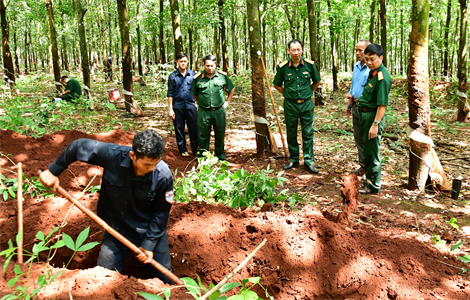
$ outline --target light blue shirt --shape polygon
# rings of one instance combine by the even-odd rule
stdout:
[[[361,61],[359,61],[354,65],[352,79],[351,83],[351,87],[348,94],[352,94],[353,98],[358,99],[359,99],[362,94],[363,90],[368,78],[370,70],[365,63],[361,68]]]

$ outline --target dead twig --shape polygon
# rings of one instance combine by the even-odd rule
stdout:
[[[237,268],[228,275],[214,287],[207,293],[198,300],[204,300],[208,299],[210,295],[217,291],[230,279],[244,267],[248,262],[256,253],[260,248],[264,246],[267,241],[266,237],[251,254],[244,260],[241,263]]]

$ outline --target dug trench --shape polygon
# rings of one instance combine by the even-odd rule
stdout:
[[[408,239],[398,230],[378,230],[348,221],[357,206],[357,178],[345,176],[341,192],[344,198],[343,213],[338,216],[323,213],[315,206],[307,205],[298,211],[286,211],[276,207],[270,211],[235,210],[221,205],[212,205],[200,202],[176,203],[172,208],[168,229],[173,270],[178,277],[199,277],[207,285],[219,282],[229,273],[265,238],[269,241],[247,265],[232,279],[240,282],[244,278],[260,275],[262,284],[275,299],[470,299],[470,280],[456,273],[465,265],[439,250],[421,241],[419,235]],[[121,274],[95,266],[99,250],[98,246],[87,252],[78,252],[61,276],[39,294],[39,299],[85,299],[139,299],[135,292],[159,293],[165,285],[158,279],[138,279],[141,265],[131,254]],[[122,144],[130,144],[134,135],[120,131],[91,136],[75,131],[65,131],[35,139],[2,130],[0,137],[2,152],[13,154],[9,157],[15,162],[23,162],[24,173],[29,177],[36,176],[37,169],[46,169],[49,163],[74,139],[84,137]],[[34,198],[26,196],[24,203],[25,249],[31,249],[38,231],[49,232],[56,226],[75,239],[84,228],[90,227],[88,242],[101,240],[104,230],[62,197]],[[89,209],[96,211],[98,193],[84,195],[82,191],[97,174],[91,185],[99,185],[101,169],[75,162],[61,177],[61,185]],[[16,200],[3,201],[0,213],[1,249],[8,247],[8,239],[14,240],[17,230]],[[73,251],[62,248],[53,254],[52,262],[55,267],[48,267],[43,263],[34,266],[31,273],[33,279],[50,269],[55,274],[69,259]],[[164,159],[172,169],[184,170],[193,158],[180,158],[174,148],[170,147]],[[0,296],[8,294],[7,281],[16,275],[11,262],[0,279]],[[192,299],[183,288],[172,288],[172,299]],[[16,171],[16,166],[2,157],[2,168]],[[255,288],[259,295],[266,299],[261,288]],[[236,161],[243,166],[250,162]],[[0,264],[4,264],[5,258],[1,257]]]

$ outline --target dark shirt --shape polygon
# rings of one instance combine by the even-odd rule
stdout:
[[[191,106],[195,106],[195,100],[191,92],[191,88],[195,72],[191,70],[187,69],[184,78],[178,68],[172,73],[170,75],[168,81],[168,86],[167,97],[173,97],[173,108],[185,108]]]
[[[106,66],[108,69],[112,68],[112,59],[111,58],[107,58],[106,62]]]
[[[172,199],[173,179],[171,172],[166,163],[160,161],[153,172],[139,177],[134,174],[133,163],[129,155],[131,147],[97,141],[89,139],[78,139],[71,143],[48,168],[54,176],[59,176],[72,162],[79,161],[103,167],[103,176],[98,204],[98,215],[109,224],[117,224],[126,232],[130,232],[143,240],[141,247],[152,252],[157,241],[166,231]]]
[[[82,93],[81,87],[79,82],[73,78],[69,78],[67,83],[66,90],[70,90],[72,92],[68,93],[73,97],[79,97]]]

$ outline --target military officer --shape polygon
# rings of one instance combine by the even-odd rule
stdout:
[[[234,86],[226,73],[216,69],[217,65],[216,57],[212,55],[208,55],[203,58],[204,70],[193,77],[192,89],[192,93],[198,106],[197,121],[198,133],[199,155],[201,158],[203,151],[209,151],[211,125],[214,129],[215,141],[215,155],[221,160],[226,160],[224,149],[224,143],[226,123],[226,107],[229,105],[234,93]],[[224,98],[224,92],[228,93],[227,99]]]
[[[360,117],[360,122],[363,134],[364,150],[364,160],[366,180],[359,192],[366,194],[376,194],[380,193],[381,187],[381,164],[380,147],[381,137],[385,121],[385,111],[388,104],[389,96],[392,84],[391,76],[388,71],[382,63],[383,57],[383,48],[377,44],[371,44],[365,48],[365,61],[370,70],[368,80],[365,85],[362,95],[359,97],[357,106]]]
[[[303,57],[302,44],[299,40],[293,39],[288,44],[289,59],[279,64],[273,83],[273,85],[285,98],[284,105],[287,139],[290,156],[289,163],[283,168],[287,170],[299,166],[299,146],[297,140],[297,136],[298,120],[300,119],[302,134],[304,165],[306,170],[316,175],[318,172],[314,165],[313,141],[314,103],[312,99],[313,93],[321,82],[319,73],[313,61]]]

